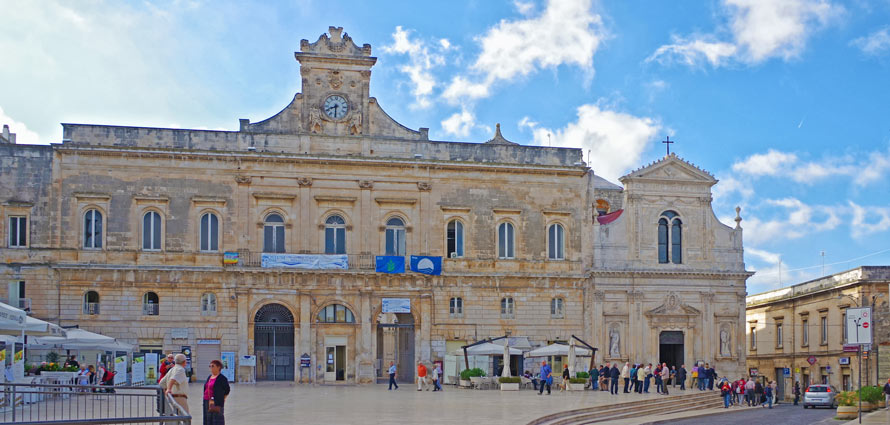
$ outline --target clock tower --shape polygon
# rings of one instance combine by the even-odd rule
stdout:
[[[299,52],[295,52],[295,57],[301,66],[302,93],[298,93],[286,108],[274,116],[256,123],[251,123],[245,119],[241,120],[241,132],[346,137],[382,137],[398,139],[423,140],[428,139],[428,130],[423,128],[418,132],[401,125],[386,114],[369,93],[371,70],[378,58],[371,56],[371,47],[368,43],[359,47],[342,28],[330,26],[327,34],[322,34],[317,41],[311,43],[305,39],[301,40]]]

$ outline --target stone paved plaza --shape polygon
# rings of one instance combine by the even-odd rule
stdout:
[[[460,423],[524,425],[536,418],[556,412],[613,403],[664,397],[657,394],[621,394],[612,397],[608,392],[591,391],[577,392],[554,392],[549,397],[530,390],[515,392],[504,392],[497,390],[474,390],[446,387],[444,392],[416,391],[416,386],[402,385],[398,391],[388,391],[385,385],[349,386],[301,385],[263,383],[259,384],[238,384],[234,386],[226,405],[226,419],[229,424],[260,424],[267,425],[300,423],[351,424],[453,424]],[[203,423],[198,402],[201,398],[201,384],[191,384],[189,395],[194,416],[193,424]],[[685,393],[671,390],[671,395]]]

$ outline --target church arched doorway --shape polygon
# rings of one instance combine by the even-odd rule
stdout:
[[[294,380],[294,317],[288,308],[280,304],[270,304],[263,306],[255,315],[254,345],[257,358],[256,372],[258,380],[289,381]]]
[[[378,379],[381,380],[388,379],[388,371],[391,361],[397,365],[397,373],[396,378],[398,382],[414,382],[416,365],[414,361],[415,336],[414,319],[413,315],[409,313],[379,313],[377,320],[377,358],[380,365]]]
[[[667,363],[668,366],[676,366],[678,369],[684,362],[684,331],[662,331],[659,335],[659,358],[661,363]]]

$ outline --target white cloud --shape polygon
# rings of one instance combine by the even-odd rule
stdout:
[[[712,188],[712,195],[714,199],[714,204],[718,204],[727,199],[734,193],[738,193],[742,198],[742,200],[746,200],[752,197],[756,193],[749,182],[741,180],[732,176],[719,178],[719,183]],[[732,223],[730,219],[727,223]]]
[[[787,60],[797,57],[803,50],[809,37],[818,30],[830,24],[834,18],[844,13],[843,7],[826,0],[723,0],[724,10],[728,18],[728,27],[720,29],[714,34],[698,35],[686,38],[680,37],[675,38],[674,43],[659,47],[647,60],[664,62],[675,61],[691,66],[706,62],[715,67],[728,64],[732,59],[745,63],[756,64],[772,58]],[[722,34],[730,34],[730,40],[720,40]]]
[[[812,184],[825,179],[842,177],[851,178],[857,185],[862,186],[881,180],[890,169],[890,151],[886,152],[875,151],[864,154],[848,154],[833,156],[827,156],[818,161],[801,161],[797,154],[770,149],[767,153],[751,155],[743,160],[735,162],[732,167],[735,172],[755,178],[767,176],[774,177],[786,177],[798,183]]]
[[[890,208],[886,207],[863,207],[849,200],[848,204],[852,210],[851,233],[854,238],[858,238],[870,235],[874,233],[887,231],[890,227]]]
[[[514,0],[514,5],[519,13],[525,15],[529,15],[534,11],[535,7],[535,3],[530,1],[526,2]]]
[[[854,39],[850,44],[862,50],[865,54],[872,55],[878,55],[890,52],[890,27],[885,27],[871,33],[867,36]]]
[[[529,75],[541,69],[555,68],[565,64],[578,66],[590,76],[594,73],[593,57],[601,42],[607,35],[600,16],[592,11],[590,0],[567,1],[550,0],[543,11],[538,16],[530,16],[534,6],[521,2],[515,2],[516,8],[528,18],[515,20],[503,20],[475,40],[481,45],[481,52],[471,67],[475,78],[463,77],[455,78],[445,93],[449,102],[456,103],[461,96],[471,99],[489,96],[490,86],[500,81],[509,81]]]
[[[8,125],[10,133],[16,133],[16,144],[40,144],[41,142],[44,144],[49,143],[49,141],[41,141],[40,136],[35,132],[29,129],[25,123],[20,122],[5,114],[4,110],[0,106],[0,129],[2,129],[3,125]]]
[[[745,242],[755,246],[762,243],[797,239],[814,233],[833,230],[843,223],[838,214],[839,207],[833,206],[811,206],[795,198],[784,198],[782,199],[768,199],[764,201],[764,205],[772,207],[778,207],[778,218],[763,220],[753,216],[745,217],[742,226],[745,230]]]
[[[641,155],[660,128],[660,124],[653,118],[635,116],[630,114],[603,109],[598,104],[586,104],[577,108],[577,121],[569,123],[563,129],[554,129],[544,128],[527,118],[519,122],[520,127],[530,128],[533,132],[535,142],[540,145],[547,145],[549,134],[551,146],[582,148],[585,154],[590,150],[590,165],[596,174],[614,180],[639,163]]]
[[[411,38],[412,30],[404,30],[401,26],[397,26],[392,36],[394,44],[383,47],[383,51],[392,54],[408,55],[409,63],[399,67],[400,71],[408,75],[413,87],[411,91],[415,99],[414,107],[424,109],[433,105],[430,98],[437,83],[436,79],[432,73],[432,69],[445,63],[445,58],[440,52],[449,49],[451,45],[447,39],[440,39],[437,44],[429,45],[423,40]]]
[[[441,124],[444,131],[448,134],[460,137],[467,137],[472,129],[475,127],[475,115],[471,112],[463,108],[462,111],[453,114],[448,118],[442,121]]]
[[[780,254],[754,248],[750,247],[745,248],[745,253],[752,255],[757,258],[761,261],[771,264],[778,264],[781,259],[781,255]]]

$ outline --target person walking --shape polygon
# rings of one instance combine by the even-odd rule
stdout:
[[[618,384],[620,377],[620,372],[617,366],[617,363],[613,363],[609,373],[611,378],[610,393],[614,395],[618,395]]]
[[[562,365],[564,366],[561,377],[562,377],[562,382],[560,386],[560,391],[567,391],[568,386],[570,377],[569,369],[567,364]]]
[[[662,393],[662,389],[661,366],[660,364],[656,364],[656,366],[653,372],[655,383],[656,389],[656,393],[660,394]]]
[[[210,368],[211,374],[207,379],[204,385],[203,404],[203,425],[225,425],[224,410],[224,405],[230,392],[230,386],[228,380],[221,372],[223,366],[221,360],[214,360],[210,362]]]
[[[643,387],[643,383],[645,379],[645,370],[643,364],[638,364],[636,371],[636,379],[635,392],[642,395]]]
[[[760,405],[761,403],[762,398],[764,394],[764,388],[762,384],[758,381],[755,381],[754,388],[754,397],[755,395],[754,405],[755,407]]]
[[[730,404],[731,394],[731,388],[728,383],[724,381],[720,387],[721,395],[723,397],[724,405],[724,409],[729,408]]]
[[[639,365],[637,364],[633,364],[629,372],[630,384],[629,389],[631,392],[635,392],[637,377],[637,370]]]
[[[669,392],[667,383],[670,378],[671,371],[665,362],[662,365],[661,377],[662,385],[662,395],[669,395]]]
[[[755,379],[752,377],[746,382],[745,387],[745,392],[747,400],[747,403],[749,407],[755,406],[756,390],[756,386]]]
[[[885,397],[885,410],[890,410],[890,378],[887,379],[889,380],[885,384],[883,388],[883,392]]]
[[[692,379],[690,384],[690,388],[697,388],[699,379],[699,369],[698,364],[696,364],[692,367],[691,371],[691,375]]]
[[[427,369],[423,362],[418,362],[417,371],[417,391],[422,391],[425,384],[426,383]],[[429,390],[429,388],[426,389]]]
[[[644,378],[643,393],[649,393],[650,380],[652,377],[652,366],[650,362],[644,369]]]
[[[552,370],[545,360],[543,361],[540,375],[541,380],[540,384],[539,395],[543,394],[544,389],[546,385],[548,395],[552,394],[551,393],[552,377]]]
[[[610,382],[609,384],[610,379],[609,375],[610,369],[609,371],[608,365],[600,365],[600,391],[609,391]]]
[[[394,362],[395,361],[391,361],[390,366],[388,370],[389,378],[389,386],[388,390],[392,390],[394,386],[396,390],[398,389],[398,385],[397,385],[395,377],[397,372],[397,368]]]
[[[798,405],[801,393],[800,385],[799,381],[795,381],[794,388],[793,386],[794,403],[792,403],[796,406]],[[887,387],[885,384],[885,394],[887,391]],[[890,382],[890,380],[887,381]]]
[[[435,367],[433,367],[431,375],[432,375],[433,392],[439,391],[443,390],[442,389],[439,382],[440,380],[440,371],[438,366],[436,363]]]
[[[180,353],[175,355],[173,359],[174,365],[164,376],[161,387],[166,389],[166,393],[171,395],[177,403],[181,406],[185,413],[190,413],[187,395],[188,391],[188,379],[185,368],[187,359],[184,354]]]
[[[747,403],[747,399],[748,399],[746,392],[746,387],[747,383],[743,376],[738,383],[739,405],[743,403]]]
[[[680,368],[677,371],[677,380],[679,381],[680,385],[680,389],[681,391],[685,391],[685,384],[687,372],[685,368],[685,364],[681,364]]]
[[[774,392],[773,391],[772,385],[768,384],[768,385],[764,386],[764,397],[765,397],[770,409],[772,409]],[[765,403],[762,407],[766,407]]]
[[[161,364],[159,370],[160,375],[158,379],[158,383],[162,380],[168,371],[174,367],[174,354],[169,353],[166,358]]]
[[[630,378],[629,374],[630,364],[626,362],[620,373],[620,377],[623,379],[624,385],[623,393],[629,393],[629,386]]]
[[[676,387],[677,383],[676,374],[677,372],[675,364],[671,366],[671,367],[669,380],[672,387]]]
[[[708,372],[708,381],[707,385],[709,390],[713,390],[714,389],[715,381],[717,377],[717,373],[713,367],[706,364],[706,365]]]

